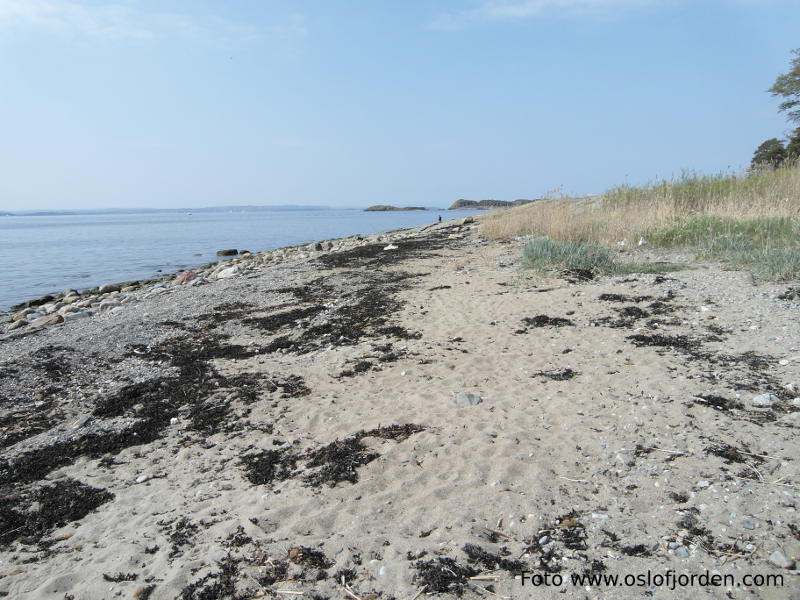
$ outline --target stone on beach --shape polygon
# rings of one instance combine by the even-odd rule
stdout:
[[[751,402],[752,405],[759,408],[768,408],[779,402],[779,398],[773,394],[769,393],[765,393],[757,396],[752,399]]]
[[[234,256],[238,254],[238,249],[221,249],[223,250],[218,250],[216,253],[217,256]]]
[[[60,323],[64,321],[63,316],[56,314],[39,317],[29,324],[35,328],[44,327]]]
[[[28,323],[24,318],[14,321],[7,329],[7,331],[12,331],[25,326],[29,324]]]
[[[121,288],[116,284],[106,284],[99,287],[98,292],[101,294],[115,292],[119,292]]]
[[[220,271],[216,274],[216,279],[225,279],[230,278],[236,275],[239,271],[239,266],[233,266],[224,269]]]
[[[181,285],[192,281],[197,278],[197,274],[193,270],[182,271],[175,279],[174,282],[177,285]]]
[[[483,400],[481,396],[468,392],[457,392],[455,402],[460,406],[473,406],[481,403]]]

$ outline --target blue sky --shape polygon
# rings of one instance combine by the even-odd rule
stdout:
[[[788,70],[791,49],[800,46],[800,3],[796,0],[231,0],[0,0],[0,209],[27,209],[202,206],[234,204],[300,204],[362,206],[378,203],[446,206],[458,198],[531,198],[556,190],[574,194],[598,193],[615,184],[677,175],[684,169],[713,172],[746,167],[757,144],[790,129],[767,90],[778,74]]]

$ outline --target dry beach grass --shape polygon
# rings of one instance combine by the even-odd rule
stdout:
[[[659,572],[781,575],[785,585],[748,590],[746,598],[787,598],[798,582],[792,565],[800,554],[797,384],[800,380],[800,291],[793,283],[753,282],[748,274],[702,262],[667,275],[649,273],[583,278],[518,270],[527,238],[488,240],[480,234],[512,211],[471,224],[447,223],[422,230],[253,256],[209,270],[199,285],[151,285],[115,295],[115,308],[39,329],[22,328],[0,335],[0,594],[13,598],[351,598],[498,597],[588,598],[746,597],[723,587],[666,588],[522,587],[517,574],[631,574]],[[665,259],[645,245],[634,259],[643,264]]]

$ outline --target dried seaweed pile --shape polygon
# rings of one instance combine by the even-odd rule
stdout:
[[[424,430],[423,426],[414,424],[396,425],[365,431],[361,431],[349,437],[332,442],[318,449],[301,452],[292,447],[265,450],[242,458],[241,462],[247,479],[257,485],[267,485],[293,478],[299,477],[306,486],[317,487],[325,485],[333,486],[341,482],[357,483],[358,479],[358,468],[370,463],[379,457],[378,453],[369,451],[363,440],[368,437],[374,437],[402,441],[414,434]]]

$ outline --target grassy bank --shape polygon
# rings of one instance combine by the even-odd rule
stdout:
[[[601,255],[596,248],[636,248],[642,239],[648,247],[689,248],[701,259],[720,260],[735,268],[748,268],[759,278],[777,280],[800,278],[800,167],[787,168],[741,176],[730,175],[710,176],[687,173],[677,180],[656,182],[638,187],[626,185],[612,188],[601,196],[586,198],[559,198],[489,214],[482,221],[482,234],[491,239],[501,239],[524,235],[535,235],[552,241],[569,243],[560,250],[570,255],[583,245],[581,251],[597,258]],[[527,263],[542,265],[554,251],[541,244],[527,252]],[[598,259],[595,269],[599,272],[608,272],[608,265]]]

